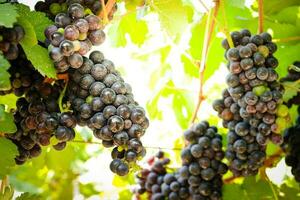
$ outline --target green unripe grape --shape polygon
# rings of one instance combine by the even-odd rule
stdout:
[[[63,34],[64,34],[64,28],[60,28],[56,31]]]
[[[54,46],[50,44],[48,47],[48,52],[52,52],[51,51],[54,47]]]
[[[267,87],[262,85],[263,86],[257,86],[252,89],[254,90],[252,90],[255,95],[260,96],[265,93],[265,92],[269,90]]]
[[[277,109],[277,113],[276,111],[277,116],[282,117],[286,117],[288,115],[289,111],[288,107],[287,106],[282,104],[283,105],[279,105]]]
[[[51,14],[56,15],[61,12],[62,12],[62,11],[61,7],[59,3],[52,3],[49,8],[49,9],[51,13]]]
[[[92,102],[93,98],[93,96],[88,96],[86,99],[86,103],[90,104]]]
[[[121,146],[118,146],[117,149],[119,152],[123,151],[125,149]]]
[[[265,58],[268,57],[269,53],[269,50],[267,46],[262,45],[258,47],[258,50]]]
[[[0,35],[0,42],[3,41],[3,37],[4,36]]]
[[[67,13],[68,7],[67,3],[63,3],[59,6],[61,6],[61,11],[65,13],[66,11]]]
[[[87,15],[95,14],[88,8],[87,7],[84,11],[84,14]]]
[[[280,117],[278,117],[275,122],[277,126],[278,130],[278,132],[281,132],[286,128],[287,124],[286,120],[284,118]]]

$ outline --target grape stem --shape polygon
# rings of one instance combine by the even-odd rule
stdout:
[[[8,175],[4,176],[1,182],[0,193],[0,194],[4,194],[5,190],[5,187],[8,186],[8,176],[6,176]]]
[[[263,32],[264,28],[264,11],[263,4],[263,0],[258,0],[258,15],[259,13],[258,20],[258,32],[261,33]]]
[[[202,103],[202,102],[205,98],[203,94],[204,76],[205,71],[206,67],[206,64],[205,64],[209,46],[213,31],[214,31],[215,23],[215,19],[217,17],[219,9],[219,1],[216,1],[215,4],[213,15],[215,18],[211,18],[211,9],[208,14],[205,32],[204,40],[204,44],[202,49],[202,53],[199,70],[199,82],[200,88],[199,86],[198,100],[196,106],[196,107],[192,116],[191,123],[194,123],[197,117],[198,112]]]
[[[0,137],[4,137],[5,135],[5,133],[0,132]]]
[[[275,152],[275,153],[271,155],[265,160],[264,165],[263,167],[262,167],[263,172],[265,168],[270,168],[274,166],[274,162],[280,158],[281,158],[283,153],[282,149],[280,149]],[[222,181],[226,184],[229,184],[233,182],[238,178],[242,178],[240,177],[239,177],[234,176],[227,178]],[[260,171],[262,176],[265,175],[262,172],[262,171]]]
[[[298,66],[294,65],[290,65],[289,68],[289,70],[292,70],[296,72],[300,72],[300,68]]]
[[[60,112],[65,112],[66,111],[63,107],[63,102],[62,104],[63,98],[64,97],[68,84],[68,80],[65,81],[65,86],[59,97],[58,101]]]
[[[104,22],[107,23],[109,21],[108,18],[108,13],[110,13],[114,6],[116,2],[116,0],[108,0],[108,1],[105,6],[104,0],[101,0],[102,8],[102,10],[98,16],[102,18],[103,20],[104,18]]]
[[[103,17],[104,24],[107,24],[109,20],[108,19],[108,15],[106,7],[104,0],[101,0],[102,10],[103,14],[102,18]]]

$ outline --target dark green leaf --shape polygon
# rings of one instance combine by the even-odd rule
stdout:
[[[31,62],[36,69],[44,76],[46,76],[50,78],[56,78],[56,70],[55,70],[53,62],[48,55],[48,50],[38,45],[32,46],[34,47],[29,47],[25,45],[23,46],[22,46],[25,52],[27,57]]]
[[[9,78],[10,78],[10,74],[7,71],[10,66],[10,63],[3,57],[4,56],[0,54],[0,90],[7,90],[11,89],[11,86]]]
[[[38,40],[43,42],[45,39],[44,31],[46,27],[53,24],[53,22],[47,17],[46,17],[45,13],[33,11],[32,10],[31,12],[29,7],[22,4],[18,4],[17,6],[19,15],[23,17],[22,18],[27,20],[33,27],[35,32],[36,37]]]
[[[15,158],[18,154],[18,151],[16,145],[11,141],[5,138],[0,138],[0,177],[1,178],[6,175],[12,170],[15,165]]]
[[[13,27],[13,24],[17,21],[17,17],[19,16],[14,5],[10,4],[0,4],[0,26],[11,27]]]
[[[0,132],[5,133],[12,133],[16,132],[17,128],[14,122],[14,118],[12,114],[13,113],[7,113],[5,110],[5,106],[1,104],[0,105]]]

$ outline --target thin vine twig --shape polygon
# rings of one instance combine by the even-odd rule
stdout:
[[[102,7],[102,11],[100,12],[98,16],[102,18],[103,19],[104,19],[104,22],[107,18],[107,23],[108,21],[108,15],[111,11],[115,5],[116,1],[117,0],[108,0],[108,1],[105,6],[104,0],[102,0],[101,0]],[[104,2],[104,7],[103,5]],[[105,20],[105,16],[106,18]],[[103,1],[103,4],[102,2]]]
[[[203,91],[204,75],[206,67],[206,64],[205,64],[209,46],[211,38],[215,25],[215,19],[211,20],[211,12],[210,10],[208,16],[207,20],[206,29],[204,39],[204,44],[202,50],[202,54],[200,63],[199,74],[199,86],[200,84],[199,90],[197,103],[192,117],[191,122],[194,123],[197,117],[198,112],[200,108],[201,104],[204,99]],[[213,15],[216,18],[219,8],[219,1],[216,1],[216,2]]]
[[[258,29],[259,33],[262,33],[264,29],[264,11],[263,4],[263,0],[258,0],[258,10],[259,14],[258,19],[259,20],[258,23]]]
[[[101,2],[102,10],[103,14],[103,18],[104,24],[107,24],[109,20],[108,19],[108,13],[106,9],[106,6],[104,0],[100,0]]]
[[[0,193],[0,194],[4,194],[5,190],[5,188],[8,184],[8,176],[4,176],[1,182]]]

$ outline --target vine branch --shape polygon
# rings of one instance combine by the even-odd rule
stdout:
[[[106,9],[106,6],[104,0],[100,0],[101,2],[102,10],[103,14],[103,18],[104,24],[107,24],[109,20],[108,19],[108,13]]]
[[[108,19],[108,14],[110,13],[114,6],[116,2],[116,0],[108,0],[106,4],[106,6],[104,0],[100,0],[101,2],[102,7],[102,11],[100,12],[98,16],[103,19],[104,19],[104,21],[106,24],[109,20]]]
[[[203,94],[204,76],[205,71],[206,67],[206,64],[205,64],[209,46],[212,35],[215,25],[215,19],[217,16],[219,9],[219,1],[217,1],[216,0],[213,15],[214,17],[211,21],[211,14],[209,10],[209,12],[206,25],[204,40],[203,48],[202,49],[202,53],[199,70],[199,90],[197,103],[191,121],[191,123],[194,123],[197,117],[198,112],[202,103],[202,102],[205,98]]]
[[[258,19],[259,20],[258,23],[258,32],[261,33],[263,32],[264,28],[264,11],[263,4],[263,0],[258,0],[258,10],[259,14]]]

